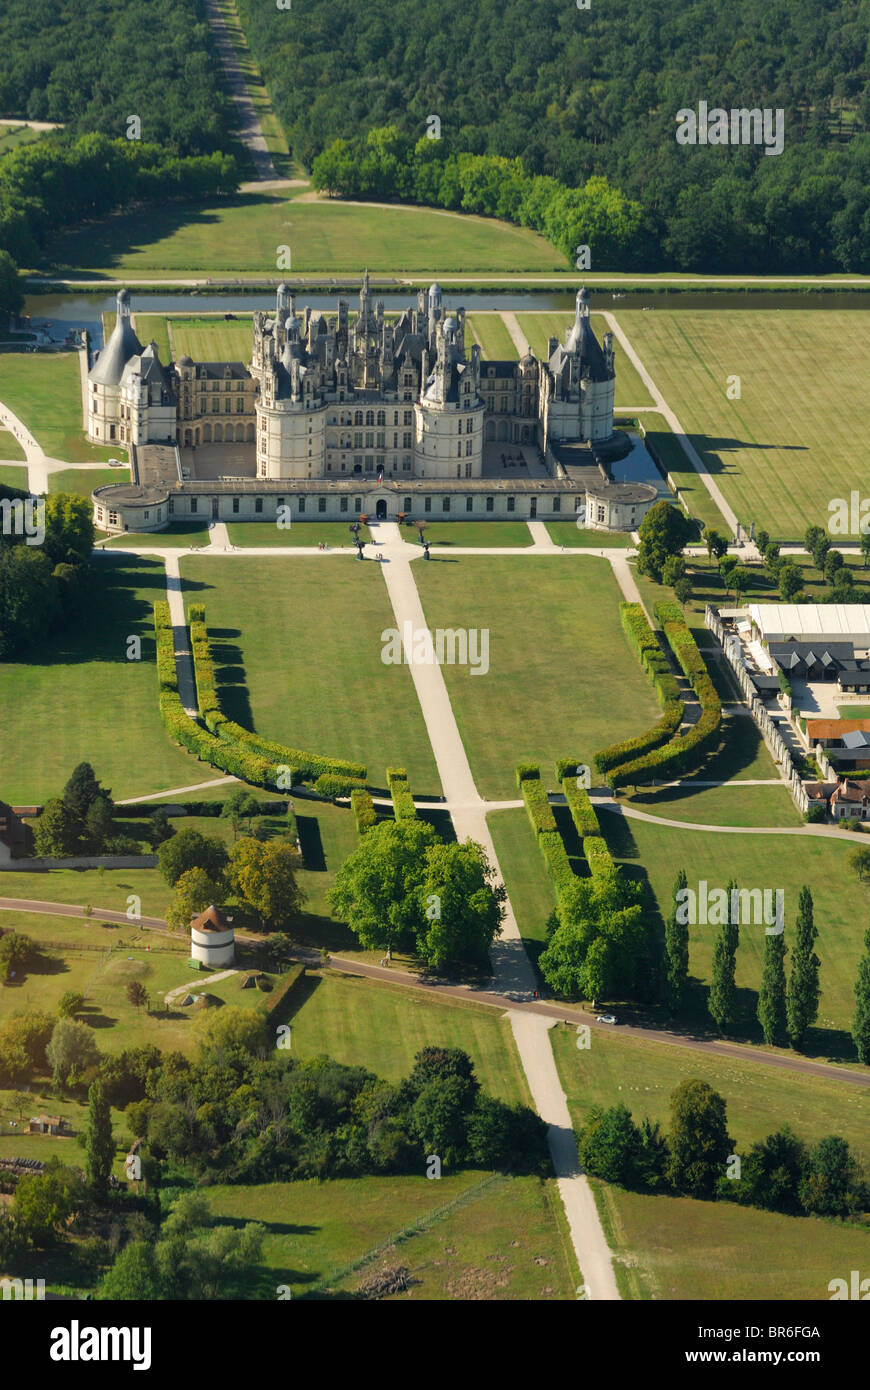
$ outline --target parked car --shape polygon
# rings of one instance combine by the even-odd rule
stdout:
[[[614,1025],[618,1022],[615,1016],[611,1014],[606,1014],[604,1015],[600,1015],[596,1017],[596,1022],[605,1024]]]
[[[114,458],[110,458],[108,461],[109,466],[115,468],[124,466],[121,460]]]

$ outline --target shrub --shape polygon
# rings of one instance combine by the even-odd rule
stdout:
[[[623,763],[634,761],[670,740],[678,731],[683,715],[683,704],[676,680],[671,671],[667,660],[639,604],[621,603],[620,608],[622,626],[650,681],[663,712],[661,718],[645,732],[632,739],[619,742],[598,751],[593,758],[598,772],[605,773]]]
[[[598,835],[585,837],[582,842],[583,854],[589,866],[590,871],[593,875],[614,868],[613,861],[603,837]]]
[[[517,766],[516,771],[516,777],[517,787],[522,790],[522,785],[525,780],[534,780],[539,779],[539,767],[529,764],[522,764]]]
[[[314,790],[322,796],[332,799],[347,796],[355,790],[360,790],[365,788],[364,780],[335,773],[324,772],[316,780],[314,784]]]
[[[265,1005],[265,1015],[273,1022],[277,1022],[276,1014],[283,1011],[282,1007],[300,982],[305,976],[305,965],[297,964],[281,976]]]
[[[586,790],[577,786],[576,778],[566,775],[562,780],[562,788],[578,834],[581,840],[588,836],[600,836],[600,828],[596,812]]]
[[[537,836],[549,831],[556,831],[556,821],[545,789],[537,776],[538,769],[535,769],[536,774],[535,778],[528,777],[520,782],[520,787],[530,821]]]
[[[158,680],[160,690],[177,691],[177,675],[175,659],[173,634],[168,601],[160,600],[154,604],[154,621]]]

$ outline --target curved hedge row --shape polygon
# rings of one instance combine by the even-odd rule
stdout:
[[[683,717],[683,705],[677,682],[671,671],[666,658],[648,622],[640,604],[623,602],[620,606],[621,623],[629,641],[652,685],[663,713],[660,719],[646,731],[636,737],[607,746],[593,755],[598,772],[606,773],[624,763],[637,760],[643,755],[671,740],[679,728]]]
[[[327,796],[346,795],[355,786],[365,783],[367,772],[365,765],[311,754],[265,739],[226,718],[220,708],[209,638],[205,622],[204,604],[190,604],[188,611],[193,659],[199,710],[208,730],[222,742],[241,746],[240,750],[280,768],[281,787],[288,787],[298,780],[327,779],[319,789]]]
[[[579,837],[582,841],[589,836],[600,836],[601,832],[597,815],[586,790],[577,786],[576,777],[564,776],[560,782]]]
[[[417,818],[417,812],[409,786],[407,773],[405,769],[397,768],[386,768],[387,782],[393,804],[395,821]]]
[[[664,775],[677,776],[696,768],[701,757],[718,737],[721,721],[721,703],[701,654],[677,604],[665,601],[656,605],[656,617],[662,622],[665,636],[682,670],[692,685],[701,705],[701,714],[697,722],[683,734],[673,738],[666,744],[611,770],[606,778],[612,789],[627,785],[641,785]]]

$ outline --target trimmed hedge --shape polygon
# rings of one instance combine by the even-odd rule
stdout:
[[[348,777],[332,773],[323,773],[316,780],[314,784],[314,790],[323,796],[333,800],[337,798],[352,795],[354,790],[364,789],[366,783],[361,779]]]
[[[536,835],[551,831],[556,831],[557,827],[554,814],[545,789],[539,778],[539,768],[533,768],[533,775],[518,780],[529,818]],[[522,770],[517,768],[518,774]]]
[[[357,831],[360,837],[364,836],[377,823],[377,813],[371,795],[367,789],[355,788],[350,795],[351,807],[354,817]]]
[[[518,783],[540,849],[558,894],[562,892],[575,878],[544,787],[540,780],[539,767],[531,765],[522,765],[516,769]]]
[[[578,769],[584,766],[583,760],[578,757],[576,758],[563,758],[556,761],[555,768],[555,773],[557,781],[562,782],[566,777],[573,776],[575,779],[578,774]]]
[[[160,691],[177,691],[178,685],[174,646],[174,638],[168,600],[160,600],[154,604],[154,620],[157,668]]]
[[[387,782],[393,804],[395,821],[417,818],[416,808],[409,786],[407,773],[405,769],[397,768],[386,768]]]
[[[262,738],[225,717],[220,708],[210,643],[204,619],[204,604],[191,604],[188,609],[191,642],[199,712],[209,731],[221,742],[238,745],[238,753],[253,756],[283,769],[282,788],[288,789],[297,782],[326,776],[341,780],[342,785],[338,790],[338,782],[325,784],[324,796],[346,795],[355,785],[365,784],[367,770],[364,765],[311,754]],[[277,785],[277,774],[272,785]]]
[[[582,842],[584,856],[589,866],[590,872],[593,876],[597,873],[613,867],[613,861],[603,836],[586,836]]]
[[[540,778],[539,766],[528,764],[522,764],[517,766],[515,774],[517,787],[522,791],[523,783],[526,780],[535,780]]]
[[[541,832],[537,839],[558,895],[562,893],[576,878],[567,855],[561,835],[555,830]]]
[[[662,623],[665,636],[681,668],[694,689],[701,706],[701,714],[697,722],[685,733],[633,760],[619,765],[608,773],[607,780],[612,789],[627,785],[641,785],[665,775],[674,777],[695,769],[705,752],[718,739],[721,722],[721,702],[715,690],[704,660],[677,604],[670,601],[663,601],[655,606],[656,617]]]
[[[621,623],[629,641],[652,685],[658,701],[663,710],[661,718],[647,730],[634,738],[610,745],[594,754],[594,761],[598,772],[605,773],[629,761],[635,762],[643,755],[671,740],[679,729],[683,716],[683,704],[676,679],[671,671],[666,657],[648,623],[641,604],[622,602],[620,606]]]
[[[586,790],[578,787],[574,777],[567,776],[562,778],[561,785],[579,837],[582,841],[589,836],[598,837],[601,833],[597,815]]]
[[[280,982],[273,990],[265,1006],[265,1015],[271,1022],[278,1023],[276,1016],[304,977],[306,967],[302,964],[296,964],[288,972],[280,977]]]

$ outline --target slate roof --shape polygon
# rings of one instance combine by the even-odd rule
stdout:
[[[127,361],[143,352],[143,348],[132,327],[129,316],[119,315],[108,341],[98,356],[95,364],[88,373],[89,381],[104,385],[119,385]]]

